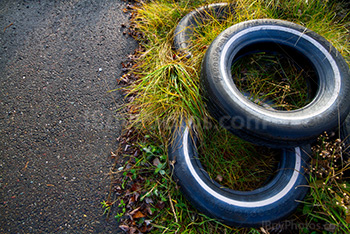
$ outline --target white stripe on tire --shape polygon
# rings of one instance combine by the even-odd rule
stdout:
[[[267,206],[279,200],[289,193],[289,191],[295,188],[295,184],[299,175],[301,168],[301,152],[299,147],[295,147],[296,160],[293,174],[288,183],[280,192],[273,196],[267,199],[259,201],[251,202],[243,201],[239,201],[231,199],[220,194],[215,191],[206,184],[197,173],[192,164],[188,149],[189,126],[191,126],[191,121],[188,126],[186,126],[183,137],[183,149],[185,157],[185,161],[193,177],[197,182],[207,193],[216,198],[228,204],[237,206],[242,207],[248,207],[250,208]]]

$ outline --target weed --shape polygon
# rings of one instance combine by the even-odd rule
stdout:
[[[343,154],[344,143],[340,140],[330,136],[326,133],[318,138],[318,144],[314,146],[313,150],[314,154],[309,170],[310,178],[310,193],[304,202],[303,213],[309,217],[310,221],[320,221],[324,222],[324,226],[332,227],[333,231],[348,233],[350,232],[350,211],[350,189],[347,180],[348,178],[343,174],[348,174],[350,163],[344,159]]]
[[[112,205],[113,204],[107,201],[103,201],[101,203],[103,209],[104,207],[104,213],[102,214],[107,214],[108,215],[110,211]]]
[[[116,214],[115,217],[117,220],[119,222],[121,218],[125,215],[126,211],[126,204],[125,204],[123,199],[121,199],[119,203],[118,207],[121,208],[121,212]]]

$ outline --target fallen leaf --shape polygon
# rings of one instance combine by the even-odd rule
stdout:
[[[127,204],[131,204],[135,202],[135,196],[133,196],[129,198],[129,203]]]
[[[138,183],[134,183],[131,187],[132,192],[133,191],[137,191],[141,189],[141,187]]]
[[[47,184],[47,186],[51,187],[55,186],[52,184]]]
[[[135,209],[129,213],[129,214],[133,216],[137,211],[140,211],[138,210],[142,207],[139,207]]]
[[[126,232],[130,231],[129,230],[129,226],[125,225],[119,225],[119,228]]]
[[[157,167],[161,162],[160,162],[159,158],[155,158],[153,161],[153,165]]]
[[[141,212],[141,211],[138,211],[133,215],[133,219],[142,218],[146,216]]]

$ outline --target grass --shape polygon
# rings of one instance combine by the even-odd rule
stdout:
[[[204,137],[200,144],[199,149],[200,160],[210,177],[218,182],[222,185],[229,188],[242,191],[249,191],[259,188],[276,170],[279,158],[279,150],[275,151],[266,147],[256,146],[243,140],[233,135],[221,127],[213,124],[213,128],[204,129]]]
[[[211,177],[228,187],[241,190],[251,190],[259,186],[274,169],[272,166],[276,161],[275,155],[267,150],[263,158],[261,154],[262,150],[238,139],[218,127],[207,129],[203,128],[203,120],[211,121],[200,96],[199,83],[200,64],[206,49],[218,34],[233,24],[247,20],[262,18],[272,18],[288,20],[302,25],[322,35],[336,47],[350,64],[350,54],[349,37],[350,22],[348,14],[339,3],[323,0],[307,1],[267,0],[263,1],[243,0],[234,1],[236,13],[225,20],[210,20],[197,29],[190,51],[194,56],[187,58],[172,49],[173,33],[178,21],[192,9],[216,1],[184,1],[156,0],[142,3],[134,8],[132,23],[132,34],[139,42],[142,48],[135,52],[132,69],[123,78],[132,78],[133,82],[128,84],[123,90],[127,93],[128,103],[126,109],[129,123],[121,140],[119,150],[112,155],[118,160],[126,162],[111,169],[112,180],[110,197],[102,204],[108,213],[112,212],[110,208],[114,203],[116,215],[122,229],[130,233],[138,231],[157,233],[263,233],[272,232],[274,228],[248,229],[238,229],[226,226],[199,213],[183,198],[176,185],[167,166],[167,144],[171,136],[171,127],[177,125],[179,118],[193,118],[201,139],[201,160]],[[297,225],[299,233],[311,233],[315,231],[329,231],[348,232],[350,219],[347,212],[349,205],[347,177],[341,174],[347,171],[348,163],[340,160],[339,155],[336,165],[334,159],[334,152],[339,152],[339,144],[327,143],[334,139],[323,137],[315,147],[310,175],[310,193],[294,216],[290,217],[291,222],[304,225]],[[242,83],[241,87],[244,92],[248,92],[257,100],[273,100],[277,107],[287,110],[298,108],[308,103],[304,74],[287,61],[280,58],[269,71],[264,71],[257,84],[251,88]],[[254,75],[253,72],[277,59],[265,54],[247,58],[253,66],[236,70],[238,79],[243,81]],[[323,158],[325,151],[332,157]],[[289,229],[282,226],[277,230]],[[324,169],[328,171],[320,176]],[[247,71],[253,74],[248,76]]]
[[[274,54],[266,52],[257,53],[245,56],[237,61],[232,66],[232,73],[233,79],[239,90],[246,95],[250,94],[249,98],[259,105],[263,105],[265,103],[269,103],[272,108],[288,111],[298,109],[306,105],[310,102],[312,97],[308,89],[309,86],[307,82],[309,80],[316,80],[314,76],[315,76],[311,67],[302,68],[293,61],[280,53]]]

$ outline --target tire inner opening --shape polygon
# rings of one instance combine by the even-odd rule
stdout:
[[[318,80],[316,71],[310,61],[303,55],[291,47],[274,43],[259,43],[244,47],[233,59],[231,70],[233,81],[240,92],[247,98],[257,104],[266,108],[287,111],[299,109],[305,106],[312,101],[316,94],[318,85],[317,84]]]
[[[238,191],[252,191],[257,189],[268,183],[275,176],[281,156],[281,151],[277,149],[273,149],[266,147],[254,145],[239,138],[218,125],[212,125],[213,127],[209,129],[204,129],[203,135],[197,145],[199,160],[204,170],[208,173],[209,177],[221,185],[227,188]]]

